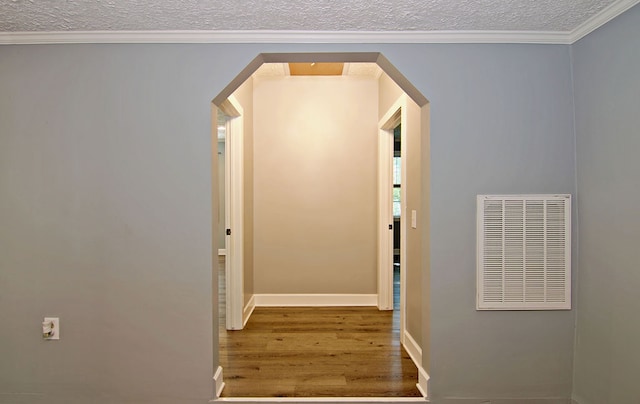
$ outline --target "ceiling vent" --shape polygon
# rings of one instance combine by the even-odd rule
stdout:
[[[571,308],[571,195],[477,195],[477,310],[554,310]]]

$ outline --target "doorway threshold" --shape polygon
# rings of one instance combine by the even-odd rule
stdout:
[[[241,403],[284,403],[288,404],[293,403],[318,403],[322,404],[329,403],[364,403],[368,404],[379,403],[391,403],[400,404],[405,403],[409,404],[418,403],[429,403],[428,399],[424,397],[222,397],[210,401],[210,403],[220,402]]]

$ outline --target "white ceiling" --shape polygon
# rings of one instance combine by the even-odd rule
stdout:
[[[279,30],[330,31],[564,31],[572,31],[619,0],[319,0],[96,0],[0,0],[0,32],[42,31],[83,31],[210,30]]]

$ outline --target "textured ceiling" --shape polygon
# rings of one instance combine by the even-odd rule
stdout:
[[[477,30],[571,31],[615,1],[611,0],[180,0],[0,0],[0,32],[24,31],[197,30],[298,30],[321,31],[421,31],[442,30],[446,31]]]

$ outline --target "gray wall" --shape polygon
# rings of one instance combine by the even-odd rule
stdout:
[[[211,302],[215,298],[217,278],[212,279],[210,100],[259,52],[327,51],[382,51],[431,102],[432,181],[431,230],[431,391],[437,403],[453,397],[570,397],[574,312],[475,312],[475,197],[476,193],[575,192],[570,61],[568,46],[506,45],[253,45],[88,45],[0,47],[0,318],[3,328],[0,338],[0,401],[16,401],[12,393],[34,393],[20,396],[24,402],[37,402],[45,392],[50,402],[81,402],[89,396],[92,402],[202,402],[211,397],[212,360],[217,365],[217,351],[212,351]],[[39,338],[39,324],[45,314],[61,316],[63,340],[46,343]]]
[[[408,60],[400,56],[410,47],[396,47],[385,54],[429,99],[431,106],[431,373],[431,390],[438,403],[448,398],[549,397],[569,397],[571,389],[572,356],[574,332],[574,311],[481,312],[475,311],[475,194],[484,193],[575,193],[573,116],[569,46],[467,45],[450,46],[436,45],[413,50],[414,56]]]
[[[189,63],[197,47],[131,46],[105,46],[5,46],[0,48],[0,322],[0,403],[35,402],[70,403],[105,402],[202,403],[212,396],[212,354],[211,274],[212,250],[210,103],[215,87],[210,77],[214,58],[202,56],[197,63]],[[39,331],[43,316],[60,316],[61,341],[43,341]]]
[[[640,271],[638,267],[640,260],[640,161],[637,156],[640,149],[640,79],[640,7],[636,6],[625,14],[575,44],[573,50],[575,90],[580,240],[578,286],[578,311],[574,374],[574,398],[581,404],[637,403],[640,398],[640,385],[637,379],[640,372]]]

